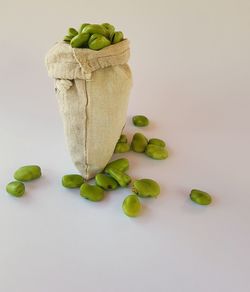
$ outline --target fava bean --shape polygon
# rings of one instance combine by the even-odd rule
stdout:
[[[118,188],[118,183],[111,177],[105,174],[100,173],[96,175],[95,178],[96,185],[97,185],[105,190],[113,190],[117,188]]]
[[[148,143],[149,144],[156,145],[161,147],[165,147],[166,145],[166,144],[163,140],[156,138],[151,138]]]
[[[120,158],[120,159],[115,160],[107,164],[107,165],[103,171],[107,173],[110,168],[114,168],[120,170],[118,171],[124,172],[128,170],[129,168],[129,163],[128,159],[124,158]]]
[[[119,143],[127,143],[128,141],[126,135],[122,134],[119,139],[118,142]]]
[[[130,217],[136,217],[140,214],[141,210],[141,205],[140,201],[136,195],[132,194],[128,196],[127,196],[123,202],[122,207],[123,210],[126,215]]]
[[[131,148],[134,152],[143,153],[145,150],[148,143],[148,141],[146,137],[142,134],[141,133],[138,133],[134,134],[131,144]]]
[[[6,187],[6,191],[10,194],[16,197],[22,197],[25,192],[25,186],[22,182],[16,181],[12,181],[14,182],[10,182]]]
[[[24,166],[18,169],[14,174],[14,178],[19,181],[30,181],[38,178],[41,177],[41,169],[39,166],[35,165],[27,165],[29,166]]]
[[[80,34],[84,28],[88,25],[90,24],[88,23],[84,23],[80,26],[79,31]]]
[[[130,149],[130,145],[127,143],[117,143],[115,147],[114,153],[124,153],[129,151]]]
[[[81,33],[72,38],[71,42],[70,43],[73,48],[81,48],[86,47],[88,46],[88,42],[90,35],[86,33]]]
[[[102,25],[107,31],[108,29],[109,35],[109,39],[112,40],[115,32],[115,27],[112,25],[108,23],[103,23]]]
[[[160,193],[160,188],[159,184],[155,181],[151,179],[141,179],[139,180],[135,180],[132,187],[132,191],[141,197],[157,197]]]
[[[132,120],[134,125],[138,127],[143,127],[148,126],[149,122],[148,118],[146,116],[142,115],[137,115],[135,116],[134,116]]]
[[[80,195],[86,199],[90,200],[95,202],[100,201],[104,198],[104,190],[98,186],[94,185],[90,185],[86,183],[85,183],[81,185],[80,191]]]
[[[72,37],[76,37],[74,36],[78,35],[78,31],[74,28],[73,29],[72,27],[68,29],[68,35]]]
[[[100,50],[110,45],[111,44],[110,40],[106,38],[106,37],[102,35],[97,35],[96,33],[95,37],[91,36],[91,38],[88,43],[89,48],[93,50]]]
[[[131,181],[131,177],[123,172],[117,169],[113,168],[109,168],[107,171],[109,175],[115,179],[121,187],[126,187]]]
[[[190,199],[194,202],[201,205],[209,205],[212,201],[212,197],[207,193],[203,191],[195,189],[193,189],[190,194]]]
[[[148,144],[145,151],[145,154],[151,158],[158,160],[162,160],[167,158],[168,156],[168,152],[166,148],[159,146],[151,144]]]
[[[82,176],[77,174],[72,174],[68,175],[64,175],[62,178],[62,185],[67,188],[79,188],[84,182],[84,180]]]
[[[124,37],[122,32],[120,31],[116,32],[115,32],[113,36],[112,43],[115,44],[123,40]]]
[[[97,24],[88,24],[90,25],[86,25],[82,30],[82,33],[95,34],[99,34],[105,37],[109,37],[109,32],[104,26]]]
[[[63,40],[68,43],[70,43],[70,42],[73,37],[71,36],[66,35]]]

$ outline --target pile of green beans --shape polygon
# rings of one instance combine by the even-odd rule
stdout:
[[[62,185],[67,188],[80,188],[80,196],[88,200],[93,202],[97,202],[102,201],[105,197],[105,191],[111,191],[116,189],[120,187],[128,188],[132,181],[132,179],[127,173],[129,166],[129,160],[125,158],[121,158],[108,163],[102,173],[98,173],[95,177],[95,182],[94,184],[84,181],[83,177],[77,174],[72,174],[63,176],[62,181]],[[130,217],[136,217],[140,214],[142,207],[141,203],[138,197],[144,198],[157,197],[160,193],[160,188],[159,184],[155,181],[151,179],[141,179],[137,180],[134,180],[132,184],[132,193],[123,200],[122,208],[125,214]]]
[[[148,140],[142,133],[135,133],[132,140],[131,144],[129,145],[126,135],[122,134],[119,139],[115,147],[114,152],[115,153],[123,153],[127,152],[131,150],[138,153],[144,153],[149,157],[156,160],[162,160],[167,158],[169,154],[167,149],[166,144],[162,139],[156,138],[152,138]],[[145,127],[149,125],[149,119],[145,116],[141,115],[137,115],[132,118],[133,124],[138,127]]]
[[[119,42],[123,40],[125,35],[120,31],[116,31],[114,25],[107,23],[99,24],[95,24],[83,23],[77,31],[75,28],[70,27],[67,34],[63,40],[74,48],[88,48],[94,50],[100,50],[106,47]]]
[[[78,174],[67,174],[62,177],[62,186],[69,189],[80,189],[80,196],[90,201],[95,202],[102,201],[105,197],[105,192],[115,190],[120,187],[131,189],[131,193],[124,198],[122,205],[122,209],[125,215],[132,217],[136,217],[140,215],[142,210],[142,205],[141,200],[151,198],[157,198],[160,193],[160,185],[154,179],[145,178],[133,180],[128,173],[129,167],[129,160],[126,158],[120,158],[108,163],[102,172],[97,174],[94,179],[94,183],[86,182],[82,176]],[[162,140],[158,138],[152,138],[148,140],[142,133],[134,133],[131,144],[129,144],[127,136],[123,133],[119,138],[115,148],[115,153],[124,153],[131,149],[135,152],[144,153],[151,158],[159,160],[165,159],[169,156],[166,147],[166,143]],[[11,195],[17,197],[22,197],[25,193],[25,187],[24,182],[28,182],[40,178],[42,174],[41,169],[38,165],[26,165],[16,170],[14,174],[15,181],[8,183],[5,190]],[[208,205],[212,203],[212,196],[206,192],[196,189],[192,189],[189,195],[190,199],[195,203],[201,205]],[[133,117],[132,121],[135,126],[142,127],[149,125],[149,119],[142,115]],[[74,34],[74,30],[71,30],[71,34]]]

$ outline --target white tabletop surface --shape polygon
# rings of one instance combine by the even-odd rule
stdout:
[[[7,1],[1,9],[0,109],[0,292],[154,292],[246,292],[250,291],[250,90],[249,82],[250,78],[250,8],[249,1],[194,1],[154,1],[150,4],[144,1],[118,2],[109,0],[98,3],[100,8],[96,9],[98,1],[46,1]],[[44,63],[44,55],[54,41],[62,38],[68,25],[77,26],[84,21],[97,22],[110,21],[124,31],[131,41],[131,59],[130,63],[134,78],[134,85],[131,95],[125,132],[130,138],[138,129],[131,124],[131,117],[136,114],[145,114],[150,120],[150,126],[140,130],[148,137],[158,137],[167,141],[170,155],[166,161],[154,161],[142,154],[130,153],[125,155],[130,161],[131,167],[129,172],[133,178],[152,178],[160,183],[162,190],[158,199],[142,199],[143,211],[140,217],[133,219],[127,217],[122,213],[121,205],[126,195],[131,194],[128,188],[108,193],[104,201],[97,203],[92,203],[81,198],[78,190],[66,190],[60,184],[62,175],[76,171],[67,152],[62,125],[53,88],[53,82],[48,78]],[[37,163],[42,167],[43,175],[41,179],[26,184],[27,192],[23,198],[14,198],[6,193],[5,186],[12,178],[13,172],[21,165]],[[209,206],[199,206],[190,201],[188,196],[192,188],[198,188],[211,193],[214,202]]]

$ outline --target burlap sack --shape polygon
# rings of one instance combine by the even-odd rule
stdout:
[[[50,50],[46,56],[46,64],[49,76],[55,80],[55,89],[57,94],[59,106],[64,125],[65,134],[68,146],[73,162],[85,179],[90,179],[103,169],[111,158],[117,141],[125,124],[130,90],[132,85],[132,78],[130,69],[127,63],[129,58],[129,43],[127,39],[98,51],[87,49],[74,49],[69,45],[64,42],[56,43]]]

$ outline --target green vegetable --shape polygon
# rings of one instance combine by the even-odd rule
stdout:
[[[115,147],[114,153],[124,153],[129,151],[130,149],[130,145],[127,143],[117,143]]]
[[[128,196],[127,196],[123,202],[122,207],[123,210],[126,215],[130,217],[136,217],[140,214],[141,210],[141,205],[140,201],[136,195],[132,194]]]
[[[16,197],[22,197],[25,192],[25,185],[21,182],[17,181],[13,181],[9,183],[8,184],[6,187],[6,191],[10,194]]]
[[[162,160],[167,158],[168,156],[168,152],[166,148],[152,144],[148,144],[145,151],[145,154],[151,158],[158,160]]]
[[[101,201],[104,197],[104,190],[98,186],[94,185],[90,185],[86,183],[85,183],[81,185],[80,191],[80,195],[86,199],[87,199],[94,202]]]
[[[73,37],[71,36],[66,35],[63,40],[68,43],[70,43],[70,42]]]
[[[84,180],[82,176],[77,174],[72,174],[68,175],[64,175],[62,178],[62,185],[67,188],[79,188],[84,182]]]
[[[145,150],[148,143],[148,141],[146,137],[142,134],[141,133],[138,133],[134,134],[131,144],[131,148],[134,152],[143,153]]]
[[[209,205],[212,201],[212,197],[207,193],[203,191],[195,189],[193,189],[190,194],[190,197],[192,201],[198,204],[203,205]]]
[[[127,143],[128,141],[127,137],[125,136],[127,135],[122,134],[119,139],[118,142],[119,143]]]
[[[68,29],[68,36],[72,37],[76,37],[74,36],[78,35],[78,31],[75,29],[71,27],[71,28]]]
[[[88,43],[89,48],[93,50],[100,50],[110,45],[111,43],[109,39],[102,35],[94,34],[96,35],[92,35]]]
[[[156,145],[161,147],[165,147],[166,145],[166,144],[163,140],[156,138],[151,138],[148,143],[149,144]]]
[[[88,24],[90,25],[86,25],[82,30],[82,33],[95,34],[99,34],[103,36],[108,38],[109,36],[109,32],[104,26],[96,24]]]
[[[102,25],[109,33],[109,40],[112,41],[115,31],[115,27],[112,25],[108,23],[103,23]]]
[[[80,26],[79,31],[80,34],[84,28],[88,25],[90,24],[88,23],[84,23]]]
[[[30,181],[38,178],[41,177],[41,169],[39,166],[35,165],[29,165],[19,168],[14,174],[14,178],[19,181]]]
[[[135,180],[132,187],[132,191],[141,197],[157,197],[160,193],[160,188],[159,184],[155,181],[151,179],[141,179],[139,180]]]
[[[115,160],[107,164],[107,165],[103,171],[107,173],[109,169],[113,168],[117,169],[122,172],[124,172],[128,170],[129,168],[129,163],[128,159],[124,158],[120,158],[120,159]]]
[[[112,43],[115,44],[123,40],[124,36],[123,38],[123,33],[120,31],[116,32],[115,32],[113,36]]]
[[[88,42],[90,35],[86,33],[81,33],[72,38],[71,42],[70,43],[73,48],[86,48],[88,46]]]
[[[149,122],[148,118],[146,116],[142,115],[137,115],[135,116],[134,116],[132,120],[134,125],[138,127],[143,127],[148,126]]]
[[[111,177],[105,174],[100,173],[96,175],[95,178],[96,185],[97,185],[105,190],[113,190],[117,188],[118,188],[118,183]]]
[[[121,187],[126,187],[131,181],[131,177],[123,172],[117,169],[113,168],[109,168],[107,171],[109,175],[115,179]]]

